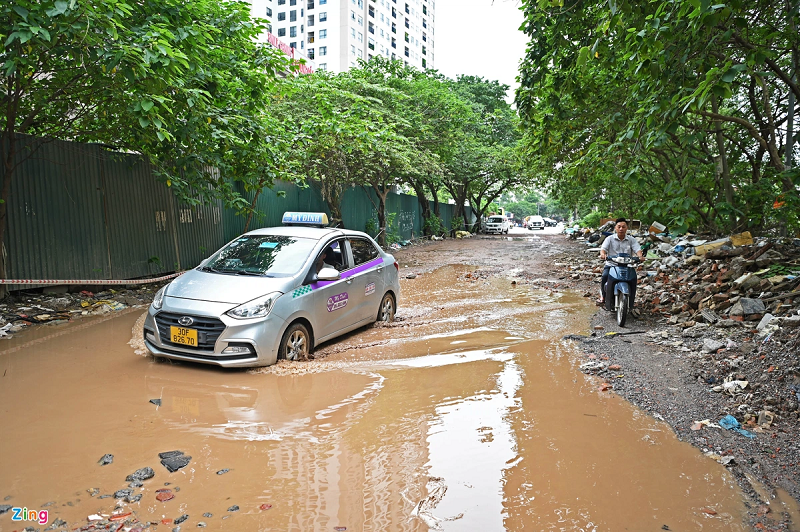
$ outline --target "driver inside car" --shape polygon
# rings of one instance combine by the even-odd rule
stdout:
[[[643,254],[640,246],[637,240],[633,237],[627,234],[628,226],[625,218],[617,218],[615,228],[615,234],[606,238],[601,247],[600,252],[600,259],[606,261],[601,280],[600,293],[601,295],[597,302],[598,306],[604,306],[606,310],[613,312],[614,301],[605,301],[606,285],[609,281],[609,270],[615,264],[608,260],[608,256],[615,256],[621,253],[639,257],[640,262],[644,260]],[[630,282],[631,287],[630,296],[630,308],[633,312],[634,317],[637,317],[638,311],[634,311],[634,305],[637,281],[636,276]]]
[[[322,253],[319,256],[316,262],[316,273],[318,273],[324,268],[336,268],[332,263],[334,262],[334,251],[330,247],[326,247]]]

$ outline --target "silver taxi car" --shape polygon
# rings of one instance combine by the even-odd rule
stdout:
[[[327,215],[320,213],[286,213],[283,218],[284,226],[254,230],[233,240],[199,265],[176,279],[157,293],[145,319],[144,338],[147,349],[156,356],[228,367],[264,366],[273,364],[279,359],[303,359],[321,343],[378,320],[393,321],[400,293],[398,265],[393,256],[386,253],[365,233],[327,227]]]

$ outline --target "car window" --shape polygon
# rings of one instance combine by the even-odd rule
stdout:
[[[379,253],[378,251],[372,243],[365,239],[354,239],[350,241],[355,267],[368,262],[378,257]]]
[[[318,241],[311,239],[285,236],[265,235],[251,235],[238,238],[230,243],[215,254],[201,269],[218,273],[250,275],[263,275],[275,277],[282,277],[294,275],[306,261]]]
[[[347,270],[349,268],[346,256],[343,251],[343,246],[344,240],[337,240],[328,244],[317,257],[315,264],[322,258],[324,263],[334,267],[336,269],[341,272]]]
[[[502,217],[493,217],[489,218],[489,223],[502,223],[503,219]]]

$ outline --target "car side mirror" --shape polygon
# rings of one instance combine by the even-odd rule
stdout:
[[[317,274],[317,281],[335,281],[341,279],[340,272],[334,268],[328,267],[324,267]]]

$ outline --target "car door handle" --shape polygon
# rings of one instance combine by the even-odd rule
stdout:
[[[346,282],[346,284],[352,284],[352,279],[347,279]]]
[[[384,266],[379,266],[375,269],[378,271],[382,271],[383,267]]]

